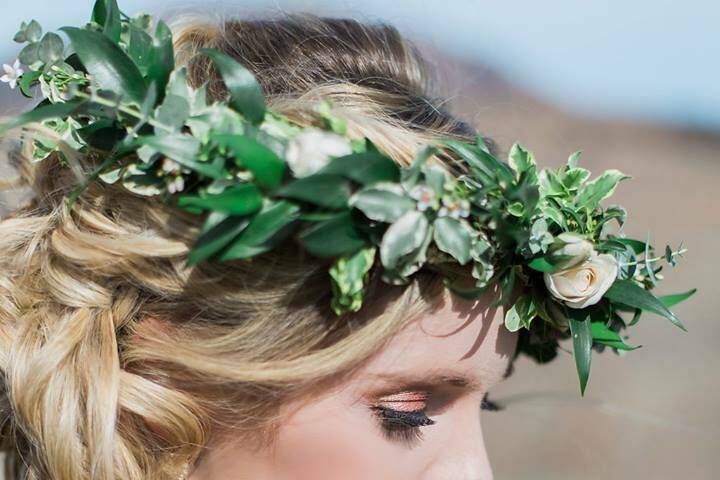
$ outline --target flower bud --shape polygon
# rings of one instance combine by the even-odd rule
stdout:
[[[298,134],[289,142],[285,155],[286,160],[295,177],[302,177],[314,174],[328,164],[332,158],[352,154],[352,148],[347,138],[331,132],[318,129],[308,129]]]
[[[567,232],[558,235],[555,239],[555,241],[550,250],[550,258],[557,267],[561,269],[566,269],[571,268],[587,260],[595,253],[593,244],[585,237],[579,234]]]

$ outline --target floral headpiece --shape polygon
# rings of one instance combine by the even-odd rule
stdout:
[[[588,379],[592,349],[632,350],[620,332],[638,321],[643,311],[658,314],[685,329],[669,308],[696,292],[657,297],[650,292],[662,278],[660,261],[673,265],[685,250],[668,248],[659,256],[648,242],[627,238],[618,233],[626,219],[624,208],[600,205],[627,176],[613,169],[589,181],[590,172],[578,166],[579,151],[559,170],[538,170],[532,154],[517,144],[511,148],[507,164],[494,157],[479,134],[475,143],[442,138],[420,150],[411,166],[402,169],[367,140],[349,140],[343,120],[333,115],[328,101],[316,107],[323,126],[303,127],[267,109],[260,85],[248,70],[226,54],[213,50],[201,51],[214,62],[229,92],[228,101],[208,103],[205,86],[195,90],[188,85],[185,68],[175,67],[172,36],[167,25],[144,14],[130,18],[120,12],[115,0],[97,0],[90,23],[81,28],[63,27],[69,46],[56,33],[44,33],[36,20],[23,24],[14,41],[26,44],[14,65],[5,65],[2,80],[29,96],[38,84],[44,100],[35,108],[0,128],[0,132],[37,121],[57,132],[64,146],[85,153],[100,153],[105,159],[68,198],[70,205],[90,182],[119,183],[139,195],[157,196],[189,212],[205,216],[205,223],[187,262],[240,260],[263,254],[294,238],[313,256],[329,258],[334,311],[339,315],[360,310],[372,266],[377,264],[386,283],[405,284],[417,270],[429,265],[466,267],[475,284],[469,288],[448,277],[445,284],[459,295],[476,298],[492,286],[501,292],[497,304],[506,307],[505,326],[512,331],[522,331],[520,350],[543,362],[554,357],[560,339],[571,337],[583,393]],[[438,154],[449,154],[465,163],[467,174],[456,176],[427,160]],[[57,140],[33,139],[36,161],[55,153],[64,159]]]

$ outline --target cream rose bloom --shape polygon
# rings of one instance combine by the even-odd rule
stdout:
[[[304,177],[315,173],[327,165],[332,158],[347,155],[352,153],[350,142],[344,137],[335,133],[318,129],[308,129],[295,136],[288,144],[285,154],[286,160],[295,177]]]
[[[596,304],[615,281],[618,271],[617,260],[610,254],[598,254],[594,252],[589,258],[581,263],[569,268],[552,273],[544,273],[545,284],[552,295],[566,304],[570,308],[579,309]]]

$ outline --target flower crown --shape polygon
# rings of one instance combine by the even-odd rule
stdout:
[[[497,304],[506,307],[505,327],[522,332],[519,350],[543,362],[554,357],[560,340],[571,336],[582,393],[588,380],[592,350],[633,351],[620,331],[638,322],[642,312],[656,313],[685,329],[669,308],[696,292],[656,297],[650,292],[661,279],[662,260],[673,266],[686,249],[667,247],[660,256],[648,242],[620,235],[627,211],[618,206],[600,206],[627,176],[613,169],[589,181],[590,172],[578,166],[579,151],[557,170],[538,170],[533,154],[516,144],[511,148],[507,164],[494,157],[479,134],[475,143],[442,137],[420,150],[410,166],[401,168],[367,140],[349,140],[344,120],[333,115],[330,102],[320,102],[316,109],[323,126],[303,127],[266,108],[262,90],[250,71],[224,53],[203,49],[221,75],[229,93],[228,101],[208,103],[205,85],[195,90],[188,85],[185,68],[175,68],[171,29],[145,14],[130,18],[119,11],[116,0],[96,0],[90,23],[81,28],[62,27],[70,43],[67,49],[60,35],[43,32],[37,21],[25,22],[13,40],[26,44],[16,61],[0,79],[29,97],[37,84],[44,99],[37,107],[1,127],[0,132],[38,121],[59,134],[56,139],[33,138],[33,157],[39,161],[54,153],[64,160],[62,149],[101,154],[105,159],[67,198],[70,206],[90,182],[118,183],[139,195],[156,196],[191,213],[207,217],[187,262],[240,260],[263,254],[294,237],[309,254],[331,260],[332,309],[339,315],[360,310],[372,266],[378,265],[385,283],[406,284],[415,272],[428,265],[465,267],[474,282],[469,288],[449,275],[445,284],[460,296],[476,298],[491,287],[500,291]],[[455,177],[428,159],[447,153],[464,162],[467,173]]]

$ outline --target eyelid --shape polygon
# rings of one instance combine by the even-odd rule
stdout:
[[[378,407],[389,409],[400,412],[412,412],[424,410],[427,406],[427,404],[429,393],[422,391],[407,391],[383,396],[377,400],[376,405]]]

